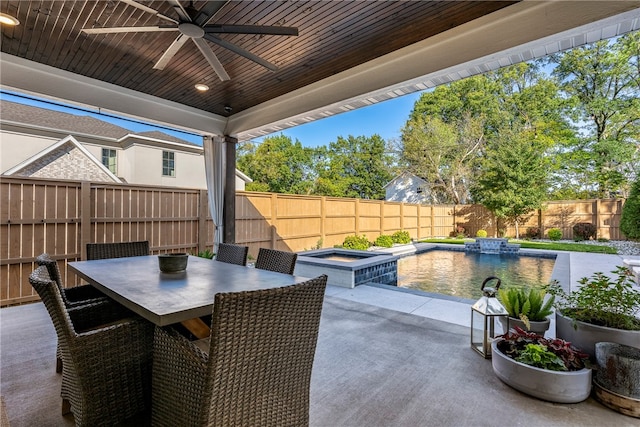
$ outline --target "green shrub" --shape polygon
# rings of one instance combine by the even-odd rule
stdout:
[[[366,250],[372,245],[364,235],[362,236],[354,235],[352,236],[348,236],[344,239],[342,247],[347,249]]]
[[[402,244],[406,244],[411,243],[411,238],[408,231],[396,231],[391,237],[393,241],[393,243]]]
[[[620,223],[620,229],[628,239],[640,239],[640,175],[632,186],[630,194],[623,207]]]
[[[485,238],[486,238],[488,234],[486,230],[481,229],[476,232],[476,237]]]
[[[562,237],[562,231],[558,228],[552,228],[548,230],[547,233],[549,239],[555,241],[560,240]]]
[[[376,246],[389,248],[393,246],[393,240],[391,236],[387,235],[381,235],[375,240],[374,245]]]
[[[583,223],[578,223],[573,226],[574,239],[578,241],[583,240],[588,240],[596,238],[597,229],[595,225],[585,222],[581,222]]]

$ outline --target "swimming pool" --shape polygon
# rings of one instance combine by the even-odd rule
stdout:
[[[421,253],[414,256],[405,257],[398,260],[398,287],[477,300],[482,295],[480,289],[483,280],[490,276],[496,276],[501,279],[502,285],[549,284],[556,258],[534,256],[469,253],[461,251],[443,250],[436,249]]]

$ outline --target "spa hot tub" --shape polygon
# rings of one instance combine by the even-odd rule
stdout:
[[[373,252],[334,248],[323,249],[299,252],[294,273],[296,275],[310,277],[316,277],[322,274],[328,274],[328,284],[350,288],[367,283],[380,283],[397,286],[397,257],[391,254],[382,252]]]

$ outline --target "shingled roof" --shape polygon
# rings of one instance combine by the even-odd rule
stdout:
[[[86,115],[68,113],[0,99],[0,122],[9,122],[62,131],[66,133],[75,135],[82,134],[108,138],[119,139],[128,135],[139,136],[190,145],[197,145],[188,141],[172,136],[160,131],[135,132],[108,122]]]

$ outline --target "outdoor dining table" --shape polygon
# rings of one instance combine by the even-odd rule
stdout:
[[[159,326],[181,323],[191,330],[200,339],[207,335],[208,327],[203,331],[199,318],[212,313],[215,294],[219,293],[258,290],[280,287],[302,282],[308,278],[231,264],[189,255],[187,270],[177,273],[164,273],[159,270],[158,257],[154,255],[72,262],[68,265],[75,273],[109,297],[146,319]]]

